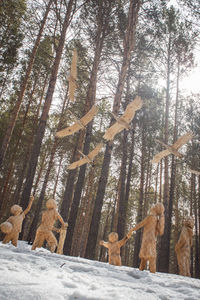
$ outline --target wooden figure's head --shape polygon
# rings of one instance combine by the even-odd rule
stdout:
[[[160,202],[158,203],[152,207],[150,211],[152,213],[150,214],[162,215],[164,212],[164,207],[162,203]]]
[[[189,218],[188,216],[184,222],[184,224],[185,226],[190,228],[193,229],[194,225],[194,219],[190,216]]]
[[[48,209],[56,209],[57,207],[56,201],[53,199],[49,199],[46,203],[47,210]]]
[[[114,242],[118,241],[118,233],[114,232],[111,232],[108,237],[109,242],[113,243]]]
[[[13,205],[10,210],[11,212],[11,214],[16,215],[14,216],[18,215],[23,211],[21,206],[17,205]]]

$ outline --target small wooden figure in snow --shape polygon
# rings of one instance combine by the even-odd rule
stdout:
[[[10,242],[10,240],[12,244],[17,247],[17,243],[19,236],[19,234],[21,231],[23,221],[27,213],[30,211],[34,198],[35,197],[31,196],[27,208],[23,211],[21,206],[17,205],[13,205],[11,208],[11,214],[13,214],[13,216],[11,216],[3,223],[0,226],[1,231],[6,234],[2,242],[5,244]]]
[[[57,205],[54,199],[49,199],[46,203],[47,210],[43,212],[42,216],[42,220],[40,225],[37,230],[36,233],[35,239],[32,246],[32,250],[34,250],[38,247],[41,248],[45,240],[47,241],[49,248],[52,253],[54,252],[57,246],[57,241],[52,231],[55,230],[54,224],[57,219],[60,221],[63,226],[64,227],[68,226],[67,225],[63,220],[59,213],[57,211]]]
[[[164,232],[164,225],[165,221],[164,214],[164,207],[162,203],[158,203],[152,207],[148,216],[134,227],[132,230],[134,231],[139,229],[142,227],[144,227],[141,247],[140,251],[139,256],[141,260],[139,268],[140,270],[144,270],[146,266],[147,261],[149,261],[149,266],[150,272],[155,273],[156,271],[156,239],[157,235],[162,235]]]
[[[108,248],[109,264],[115,265],[117,266],[121,266],[122,264],[121,262],[120,249],[128,240],[131,236],[133,231],[131,230],[122,240],[118,240],[118,233],[114,232],[111,232],[108,237],[108,242],[106,242],[102,240],[99,243],[100,245],[105,247]]]
[[[187,276],[191,277],[190,268],[190,255],[192,243],[193,229],[194,225],[194,221],[192,217],[188,217],[185,221],[183,227],[178,241],[175,247],[175,252],[176,252],[179,269],[179,275]]]

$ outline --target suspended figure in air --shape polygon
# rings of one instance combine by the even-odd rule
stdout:
[[[163,158],[171,154],[172,154],[179,158],[183,158],[184,157],[183,154],[178,151],[181,147],[193,138],[193,134],[192,132],[188,132],[180,137],[174,144],[170,146],[164,143],[163,142],[156,139],[156,142],[160,143],[160,144],[166,148],[166,149],[162,151],[155,155],[152,161],[150,162],[154,163],[157,163]]]
[[[115,265],[117,266],[121,266],[122,264],[121,262],[120,249],[128,240],[131,236],[133,231],[131,230],[122,240],[118,240],[118,233],[114,232],[111,232],[108,237],[108,242],[106,242],[102,240],[99,243],[100,245],[105,247],[108,248],[109,264]]]
[[[164,232],[164,225],[165,221],[164,214],[164,207],[162,203],[157,203],[157,204],[153,206],[150,210],[150,214],[143,220],[135,226],[132,230],[133,231],[137,230],[143,227],[144,227],[142,239],[142,242],[140,251],[139,256],[141,260],[139,268],[140,270],[144,270],[148,260],[149,262],[149,268],[151,273],[155,273],[156,271],[156,239],[157,235],[162,235]]]
[[[61,222],[62,226],[65,227],[67,226],[67,223],[65,223],[60,215],[57,211],[57,205],[54,199],[49,199],[46,203],[47,210],[43,212],[42,216],[42,220],[40,225],[37,230],[36,234],[35,239],[32,246],[32,250],[34,250],[38,247],[41,248],[45,240],[47,241],[49,248],[51,252],[54,252],[57,246],[57,241],[52,231],[55,230],[54,224],[57,219]]]
[[[23,211],[21,206],[17,205],[16,204],[12,206],[10,211],[11,211],[12,216],[11,216],[3,223],[0,226],[1,231],[6,234],[2,242],[5,244],[11,242],[16,248],[17,246],[18,239],[19,237],[19,233],[21,232],[22,226],[23,221],[27,213],[30,211],[34,198],[35,197],[31,196],[27,208]]]
[[[187,276],[191,277],[190,268],[190,258],[192,242],[193,230],[194,225],[194,221],[192,217],[188,217],[185,221],[183,227],[178,241],[175,247],[175,252],[176,252],[179,269],[179,275]]]
[[[112,126],[107,129],[103,137],[103,138],[108,141],[114,139],[115,135],[125,129],[128,130],[130,129],[130,123],[133,119],[137,110],[138,110],[142,107],[143,103],[141,97],[137,96],[136,97],[132,102],[128,104],[124,113],[121,117],[118,118],[114,113],[111,113],[114,118],[116,121]]]
[[[71,135],[75,133],[80,130],[84,130],[85,129],[87,124],[92,121],[92,120],[98,111],[98,107],[94,105],[93,105],[89,111],[80,119],[78,119],[70,110],[70,112],[73,117],[75,121],[76,122],[72,125],[59,131],[56,133],[56,137],[61,138]]]

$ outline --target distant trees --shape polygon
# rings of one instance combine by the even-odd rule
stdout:
[[[193,65],[198,37],[198,1],[179,0],[180,10],[169,6],[167,1],[147,1],[131,0],[109,1],[57,0],[20,1],[2,1],[0,5],[0,72],[0,117],[1,166],[0,177],[0,222],[4,221],[10,213],[10,208],[15,202],[26,208],[30,193],[34,193],[35,200],[24,225],[22,238],[31,242],[34,237],[45,201],[52,197],[56,199],[60,213],[69,224],[64,249],[64,254],[108,261],[106,250],[98,246],[100,239],[106,239],[110,231],[117,231],[120,239],[138,222],[145,217],[153,204],[159,201],[165,204],[166,223],[164,236],[158,240],[158,271],[177,273],[177,265],[174,247],[179,237],[183,220],[188,215],[194,216],[195,224],[191,264],[192,276],[199,278],[200,202],[199,191],[200,175],[189,172],[189,168],[200,172],[199,141],[199,94],[194,94],[184,91],[181,82]],[[125,130],[115,136],[113,141],[106,142],[103,138],[104,131],[114,122],[110,112],[120,116],[136,95],[140,95],[144,103],[142,108],[136,114],[130,125],[130,130]],[[170,145],[182,134],[190,130],[194,133],[194,138],[181,149],[185,156],[182,160],[170,155],[156,165],[151,163],[153,156],[164,148],[155,142],[156,138]],[[55,137],[56,131],[73,124],[74,120],[73,113],[79,120],[94,104],[98,105],[99,112],[86,128],[70,136],[59,139]],[[141,232],[137,231],[123,248],[121,254],[123,264],[136,267],[140,264],[138,255],[141,243]],[[75,101],[71,102],[68,96],[69,83],[68,78],[73,48],[76,48],[78,55]],[[88,154],[99,142],[103,142],[103,149],[94,161],[74,170],[67,170],[68,164],[81,158],[81,153]],[[193,13],[193,18],[185,18]]]

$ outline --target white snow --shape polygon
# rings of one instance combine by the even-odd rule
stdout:
[[[158,299],[167,300],[178,299],[193,300],[200,299],[200,280],[176,275],[161,273],[152,274],[147,271],[142,272],[134,268],[113,266],[106,263],[79,258],[55,254],[51,254],[48,250],[42,248],[35,251],[31,251],[31,247],[25,242],[19,241],[17,249],[10,244],[5,245],[0,242],[0,300],[69,300],[75,299],[86,300],[117,300],[115,299],[132,300],[151,300]]]

